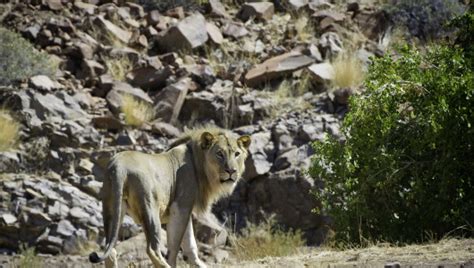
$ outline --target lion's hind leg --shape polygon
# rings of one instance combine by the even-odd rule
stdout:
[[[147,242],[147,253],[152,262],[155,267],[159,268],[164,267],[168,268],[170,267],[162,255],[160,250],[161,236],[161,226],[160,219],[158,215],[158,212],[153,210],[150,202],[144,201],[142,204],[143,209],[142,216],[142,223],[144,230]]]

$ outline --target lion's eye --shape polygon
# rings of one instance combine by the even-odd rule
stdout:
[[[235,151],[235,157],[238,157],[240,154],[241,153],[237,151],[236,153]]]
[[[216,156],[217,154],[217,157],[221,159],[224,158],[224,155],[222,151],[217,151]]]

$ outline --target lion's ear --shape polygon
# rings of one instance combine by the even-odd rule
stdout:
[[[248,149],[251,143],[251,139],[250,136],[246,135],[243,135],[245,136],[241,136],[238,140],[238,143],[242,145],[245,149]]]
[[[215,137],[210,133],[208,132],[204,132],[201,136],[201,148],[203,149],[207,149],[211,146],[214,141]]]

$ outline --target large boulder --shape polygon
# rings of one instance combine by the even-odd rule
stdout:
[[[208,38],[206,27],[206,21],[203,15],[196,13],[187,17],[179,22],[175,25],[170,27],[163,35],[157,37],[157,41],[160,47],[161,48],[166,51],[178,51],[186,49],[193,49],[203,45],[207,42]]]

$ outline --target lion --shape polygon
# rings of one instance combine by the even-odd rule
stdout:
[[[135,222],[142,225],[145,234],[147,254],[155,267],[176,267],[177,255],[181,245],[183,252],[191,266],[206,267],[205,263],[199,259],[197,244],[194,236],[191,213],[201,214],[207,212],[213,203],[221,197],[230,195],[244,172],[246,160],[251,139],[246,135],[237,138],[232,132],[215,127],[204,127],[189,131],[171,145],[167,151],[159,154],[149,154],[133,151],[124,151],[113,156],[108,165],[101,192],[102,198],[104,229],[106,242],[104,254],[100,256],[95,252],[90,253],[89,260],[93,263],[105,261],[105,267],[117,267],[117,253],[114,247],[118,239],[119,230],[125,213],[129,214]],[[161,241],[160,234],[161,224],[166,224],[167,233],[168,255],[166,261],[159,250]]]

